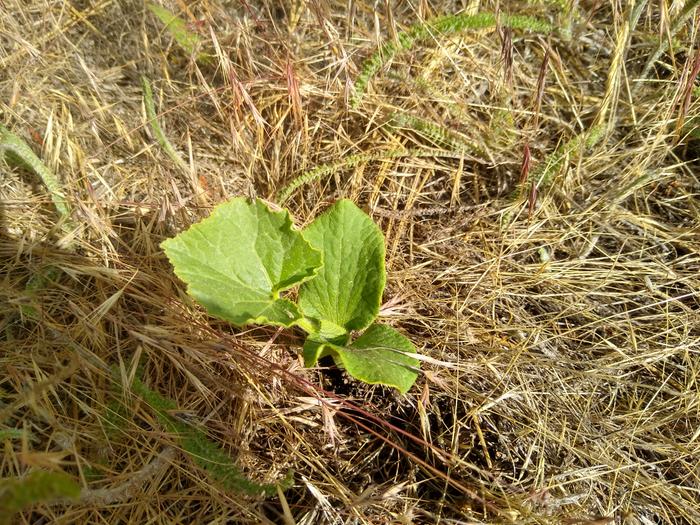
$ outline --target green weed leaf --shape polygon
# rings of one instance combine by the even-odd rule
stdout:
[[[144,104],[149,124],[154,135],[159,144],[170,158],[184,173],[189,174],[190,170],[188,165],[182,158],[167,137],[159,123],[154,101],[153,94],[150,82],[146,76],[141,77]]]
[[[315,278],[303,284],[299,292],[299,305],[305,316],[337,325],[348,331],[365,329],[377,317],[385,284],[385,270],[384,261],[385,251],[383,235],[375,223],[350,200],[340,200],[304,230],[303,234],[313,247],[323,253],[324,264]]]
[[[189,54],[196,52],[199,46],[200,40],[198,35],[188,30],[186,22],[165,8],[159,5],[150,3],[147,7],[161,22],[184,51]]]
[[[17,136],[4,126],[0,125],[0,158],[6,155],[14,162],[28,168],[37,175],[48,189],[55,207],[61,219],[64,221],[63,226],[64,231],[69,232],[74,228],[70,218],[70,207],[61,188],[59,181],[55,176],[27,144],[27,143]]]
[[[288,211],[272,212],[260,199],[251,204],[244,198],[236,198],[217,207],[209,217],[174,238],[166,240],[161,245],[174,267],[176,275],[188,285],[188,292],[207,309],[210,314],[240,326],[252,323],[291,326],[302,317],[295,303],[279,297],[279,293],[314,276],[322,263],[321,253],[313,248],[293,226]]]
[[[416,354],[416,349],[410,340],[389,326],[378,324],[373,324],[356,340],[350,346],[325,345],[322,351],[332,354],[337,364],[342,365],[351,376],[370,384],[385,384],[396,388],[402,393],[406,393],[417,379],[420,362],[415,357],[406,354]]]
[[[0,524],[11,523],[13,514],[20,512],[36,504],[66,499],[77,499],[80,495],[80,488],[70,475],[60,472],[51,472],[38,470],[29,473],[25,476],[18,478],[0,478],[0,507],[3,511],[0,515]]]
[[[273,484],[261,484],[247,478],[239,467],[219,444],[209,439],[203,430],[170,416],[173,411],[177,409],[175,402],[150,389],[137,376],[132,385],[133,391],[147,402],[155,411],[159,422],[170,432],[177,436],[183,449],[199,467],[203,469],[209,476],[225,489],[233,493],[245,494],[253,496],[274,496],[277,492],[277,486],[287,491],[293,484],[293,472],[288,472],[286,476],[277,483]]]
[[[188,286],[188,293],[204,305],[211,314],[236,324],[264,323],[302,327],[308,334],[303,350],[305,365],[310,368],[323,356],[329,355],[352,376],[368,383],[390,385],[405,393],[418,377],[419,361],[412,355],[417,351],[408,339],[390,327],[373,323],[378,314],[385,283],[385,247],[382,232],[369,217],[348,199],[337,202],[302,232],[295,230],[288,212],[273,212],[259,200],[253,203],[239,197],[217,207],[208,218],[172,239],[165,240],[162,245],[177,274]],[[280,292],[299,283],[298,305],[279,297]],[[351,332],[365,330],[365,333],[351,343]]]

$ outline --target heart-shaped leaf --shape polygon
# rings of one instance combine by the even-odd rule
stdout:
[[[300,287],[299,305],[305,316],[327,321],[343,328],[347,331],[364,329],[372,323],[377,316],[385,283],[385,270],[384,261],[385,251],[383,235],[375,223],[350,200],[342,200],[337,202],[303,231],[304,236],[314,248],[322,252],[324,263],[317,276]]]
[[[293,226],[288,211],[272,212],[260,199],[252,203],[243,198],[235,198],[215,208],[209,217],[161,245],[174,267],[176,275],[188,285],[188,293],[203,305],[209,313],[237,325],[256,323],[267,323],[285,326],[291,326],[302,317],[297,306],[288,300],[279,297],[280,292],[313,277],[322,265],[322,255],[309,244]]]
[[[415,354],[416,350],[413,344],[403,335],[389,326],[378,324],[373,324],[356,340],[350,346],[341,346],[328,343],[324,344],[319,354],[323,355],[330,353],[338,365],[343,366],[351,376],[370,384],[383,384],[397,388],[402,393],[407,392],[417,379],[420,362],[410,354]]]

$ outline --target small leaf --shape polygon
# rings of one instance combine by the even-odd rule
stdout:
[[[17,136],[4,126],[0,125],[0,158],[6,155],[13,161],[26,167],[33,171],[42,181],[49,191],[52,200],[61,219],[64,220],[63,227],[64,231],[70,232],[74,226],[71,221],[70,216],[71,210],[64,193],[57,178],[36,155],[26,142]]]
[[[323,355],[324,348],[327,342],[314,334],[310,334],[305,341],[303,348],[304,366],[308,368],[312,368]]]
[[[273,212],[260,200],[250,203],[244,198],[236,198],[217,207],[209,217],[174,238],[164,241],[161,245],[174,267],[176,275],[188,285],[188,293],[203,305],[210,314],[237,325],[269,323],[289,327],[302,318],[296,305],[288,300],[279,298],[279,293],[314,276],[322,263],[322,254],[311,246],[294,227],[287,211]]]
[[[301,286],[299,293],[299,306],[306,316],[338,325],[348,331],[365,329],[377,317],[385,282],[385,270],[384,261],[385,251],[383,235],[375,223],[350,200],[340,200],[302,232],[312,246],[323,253],[324,264],[315,278]]]
[[[327,345],[337,363],[345,368],[349,374],[358,379],[371,384],[383,384],[397,388],[402,393],[406,393],[417,379],[420,362],[415,358],[406,354],[415,354],[416,350],[412,343],[403,335],[389,326],[378,324],[373,324],[356,340],[349,346]]]
[[[196,51],[200,42],[200,38],[197,34],[192,32],[187,29],[187,23],[167,9],[159,5],[151,3],[146,5],[154,15],[158,17],[161,22],[172,35],[175,40],[186,53],[191,54]]]
[[[66,499],[77,499],[80,495],[80,488],[70,475],[60,472],[52,472],[37,470],[18,478],[0,478],[0,507],[3,511],[0,515],[0,524],[10,523],[14,513],[19,512],[37,504]]]
[[[142,75],[141,79],[143,92],[143,99],[146,113],[151,130],[159,144],[174,163],[186,174],[190,174],[190,168],[182,158],[167,137],[159,123],[154,101],[153,94],[150,82],[146,76]]]

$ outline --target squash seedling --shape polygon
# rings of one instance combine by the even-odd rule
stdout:
[[[367,383],[390,385],[405,394],[417,379],[420,362],[415,357],[415,346],[403,335],[388,325],[376,323],[386,279],[384,237],[370,217],[349,200],[338,201],[302,231],[295,229],[288,211],[271,211],[261,200],[249,201],[241,196],[216,207],[208,218],[161,244],[178,277],[187,284],[187,291],[211,314],[235,325],[264,324],[301,328],[308,334],[303,349],[305,366],[312,367],[323,356],[329,355],[352,376]],[[280,293],[299,285],[297,302],[293,302]],[[354,333],[361,334],[353,340]]]

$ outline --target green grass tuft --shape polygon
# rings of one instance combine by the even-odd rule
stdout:
[[[8,429],[0,429],[0,442],[7,440],[19,440],[23,439],[25,435],[25,431],[21,429],[10,428]],[[29,439],[33,439],[30,434]]]
[[[54,205],[58,213],[62,231],[67,234],[74,230],[75,226],[71,218],[71,210],[57,178],[25,142],[5,127],[0,124],[0,157],[4,155],[9,161],[24,168],[28,169],[38,176],[48,190]],[[25,293],[30,302],[34,299],[38,292],[57,279],[61,272],[58,268],[50,266],[32,275],[28,280],[25,286]],[[20,313],[28,318],[38,319],[38,311],[33,304],[20,304]]]
[[[54,266],[49,266],[31,275],[25,285],[24,294],[29,303],[20,303],[20,311],[22,315],[30,319],[39,320],[39,311],[36,306],[35,302],[39,293],[57,280],[62,273],[60,269]]]

